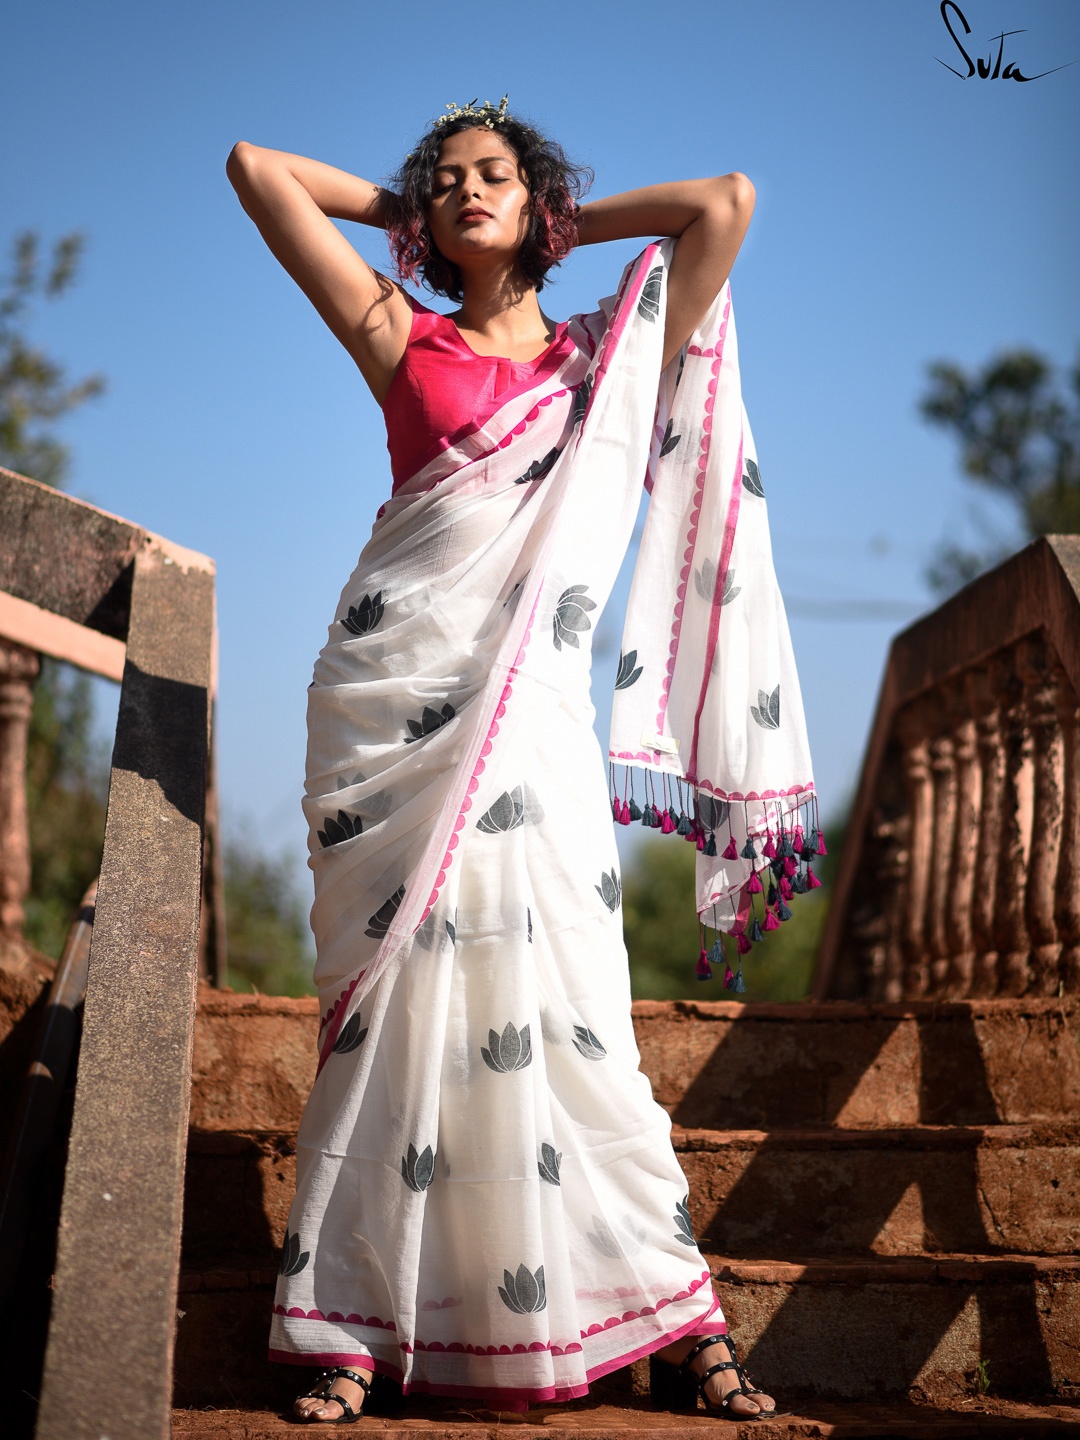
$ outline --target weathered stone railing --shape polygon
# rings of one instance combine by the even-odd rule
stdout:
[[[109,1435],[114,1440],[162,1440],[169,1434],[181,1215],[200,926],[206,794],[214,655],[214,573],[212,561],[14,473],[0,469],[0,624],[5,668],[0,673],[0,801],[6,808],[0,827],[13,852],[2,872],[3,923],[8,951],[19,943],[25,884],[25,801],[19,786],[36,650],[122,679],[54,1279],[51,1317],[36,1435],[41,1440]]]
[[[1080,991],[1080,536],[1041,538],[901,634],[893,643],[845,844],[815,981],[816,998],[904,999],[1047,995]]]

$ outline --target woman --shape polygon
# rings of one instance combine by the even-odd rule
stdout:
[[[795,819],[810,793],[799,703],[762,520],[752,520],[737,588],[739,493],[761,497],[739,390],[726,279],[750,221],[755,191],[744,175],[658,185],[577,206],[582,178],[557,147],[502,106],[446,107],[387,191],[323,163],[242,143],[230,155],[227,174],[267,243],[353,358],[386,418],[394,486],[341,600],[309,694],[307,794],[321,1009],[320,1068],[299,1132],[297,1194],[287,1229],[270,1345],[273,1360],[330,1367],[294,1409],[298,1419],[336,1423],[357,1417],[373,1371],[395,1376],[407,1390],[479,1398],[505,1410],[586,1394],[590,1380],[649,1352],[690,1365],[708,1405],[745,1418],[776,1413],[739,1367],[692,1232],[667,1120],[638,1069],[620,917],[618,863],[588,688],[591,631],[630,540],[642,477],[655,491],[627,624],[643,639],[623,656],[612,755],[694,789],[693,819],[646,790],[645,822],[687,833],[702,853],[698,908],[748,949],[758,924],[747,909],[763,844],[798,841],[772,878],[766,928],[805,873]],[[627,270],[617,299],[560,325],[540,309],[545,274],[577,244],[661,234]],[[385,227],[401,274],[461,303],[449,317],[423,307],[354,252],[331,218]],[[720,609],[745,587],[756,595],[754,627],[718,646]],[[763,807],[764,781],[724,790],[724,765],[752,779],[766,749],[780,772]],[[665,586],[686,595],[690,566],[703,599],[700,616],[657,604]],[[727,715],[735,674],[756,701],[757,729]],[[778,740],[780,671],[792,720]],[[627,798],[614,802],[618,820],[642,811]],[[690,516],[685,566],[678,532]],[[691,409],[703,438],[690,445]]]

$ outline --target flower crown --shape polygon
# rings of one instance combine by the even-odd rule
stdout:
[[[490,129],[494,128],[495,124],[507,118],[508,92],[496,108],[488,100],[479,108],[475,98],[462,107],[451,101],[444,107],[448,113],[436,117],[431,123],[434,128],[465,118],[478,118]]]

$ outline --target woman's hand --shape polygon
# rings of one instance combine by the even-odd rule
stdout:
[[[755,197],[754,187],[745,175],[735,172],[719,177],[650,186],[583,204],[578,215],[579,244],[587,244],[619,239],[657,235],[673,237],[677,240],[669,273],[663,365],[667,365],[695,331],[729,275],[751,219]]]
[[[229,155],[225,171],[245,209],[275,256],[301,288],[329,327],[353,358],[380,405],[406,348],[411,322],[411,308],[401,288],[367,264],[332,222],[333,217],[381,227],[385,224],[385,193],[372,183],[313,159],[239,142]]]

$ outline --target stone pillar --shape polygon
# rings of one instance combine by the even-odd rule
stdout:
[[[1070,684],[1064,680],[1056,694],[1058,720],[1061,728],[1063,759],[1063,818],[1055,890],[1055,927],[1061,946],[1058,962],[1060,980],[1065,994],[1080,993],[1080,705]]]
[[[1020,671],[1026,686],[1033,755],[1032,825],[1027,877],[1026,920],[1030,941],[1031,990],[1040,995],[1053,995],[1058,992],[1061,943],[1057,932],[1055,891],[1061,845],[1064,799],[1064,743],[1058,715],[1058,691],[1065,677],[1057,672],[1040,637],[1032,637],[1019,647]]]
[[[1029,721],[1026,689],[1018,668],[1018,657],[1014,651],[1003,656],[1006,668],[1003,701],[1003,732],[1005,765],[1003,785],[994,926],[998,963],[998,995],[1019,997],[1027,992],[1032,982],[1029,961],[1030,943],[1026,920],[1026,895],[1031,831],[1033,788],[1033,738]]]
[[[926,921],[933,839],[933,782],[930,767],[930,746],[924,734],[920,715],[916,709],[908,709],[900,718],[898,725],[902,748],[904,778],[910,819],[908,875],[903,913],[904,997],[916,1000],[926,995],[929,987],[928,944]]]
[[[964,675],[965,685],[975,715],[981,798],[971,908],[973,949],[975,954],[970,992],[973,997],[989,997],[997,994],[998,980],[994,921],[1005,763],[1001,730],[1001,717],[993,666],[972,669]]]
[[[967,711],[962,696],[954,696],[953,720],[955,725],[953,743],[956,785],[956,803],[951,870],[952,881],[945,922],[949,962],[945,993],[952,998],[966,998],[971,992],[974,970],[974,951],[972,915],[979,837],[982,779],[978,753],[976,723]]]
[[[24,904],[30,885],[30,849],[26,789],[27,742],[33,697],[33,683],[40,670],[40,658],[34,651],[0,638],[0,960],[21,958],[24,948],[23,934]]]
[[[934,740],[930,747],[930,761],[933,783],[933,838],[928,889],[927,935],[929,958],[929,994],[936,997],[945,993],[949,969],[948,915],[952,899],[952,865],[956,816],[957,786],[953,738],[945,734]]]

